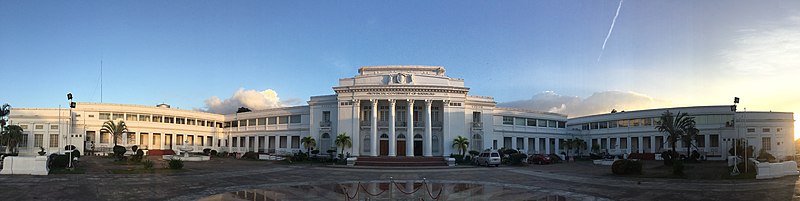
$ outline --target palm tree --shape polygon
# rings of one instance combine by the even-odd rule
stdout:
[[[341,150],[340,155],[341,153],[343,158],[344,156],[344,149],[352,147],[352,140],[345,132],[340,134],[336,136],[335,144],[340,147],[341,147]]]
[[[576,148],[579,156],[580,154],[581,156],[581,150],[585,149],[587,148],[586,141],[580,138],[575,137],[573,141],[575,149]]]
[[[127,127],[124,121],[119,121],[119,123],[116,123],[111,120],[109,120],[104,123],[101,129],[101,132],[107,132],[111,134],[112,134],[113,140],[114,145],[117,146],[117,140],[118,136],[121,136],[128,131]]]
[[[668,134],[667,139],[670,144],[673,153],[677,154],[675,145],[679,139],[688,138],[684,135],[690,128],[694,128],[695,122],[693,117],[689,117],[687,113],[678,112],[674,117],[673,114],[667,110],[661,116],[659,120],[656,124],[656,129],[660,132],[665,132]]]
[[[7,119],[3,117],[7,117],[10,113],[11,108],[9,104],[5,104],[0,107],[0,132],[1,134],[5,127]]]
[[[691,155],[690,151],[693,139],[699,134],[699,130],[695,126],[695,121],[691,118],[691,122],[687,124],[685,128],[681,128],[684,130],[684,134],[681,138],[681,140],[684,144],[686,146],[687,150],[686,154],[687,158]]]
[[[460,136],[458,136],[458,137],[454,139],[452,146],[456,148],[459,152],[460,153],[462,158],[463,158],[467,149],[469,145],[469,141],[467,138]]]
[[[567,139],[565,140],[560,142],[559,144],[566,149],[567,156],[569,156],[570,151],[573,147],[575,144],[575,143],[574,139]]]
[[[6,153],[10,152],[14,153],[18,150],[16,148],[18,143],[22,141],[23,137],[23,130],[20,126],[16,125],[9,125],[6,130],[2,131],[1,136],[0,134],[0,139],[3,143],[7,145],[6,149]]]
[[[310,158],[310,153],[312,149],[316,146],[316,140],[310,136],[308,136],[301,139],[301,141],[302,145],[307,148],[307,152],[308,152]]]

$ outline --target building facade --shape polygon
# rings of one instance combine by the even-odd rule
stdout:
[[[518,149],[525,153],[538,153],[547,154],[571,151],[560,145],[568,139],[580,138],[587,142],[585,153],[595,144],[608,153],[655,153],[666,149],[665,134],[655,130],[654,120],[666,110],[685,112],[696,117],[701,133],[691,150],[698,150],[712,159],[725,159],[731,139],[746,138],[748,142],[779,157],[794,155],[792,113],[767,112],[731,112],[729,106],[712,106],[645,110],[571,118],[561,114],[498,107],[492,97],[470,95],[463,79],[447,77],[442,66],[362,66],[355,77],[339,79],[339,85],[333,87],[334,94],[310,97],[307,105],[277,108],[230,114],[215,114],[198,111],[174,109],[166,105],[150,106],[97,103],[78,103],[75,109],[16,108],[11,111],[10,123],[23,126],[25,137],[20,145],[21,154],[33,155],[43,146],[49,153],[58,152],[67,144],[74,144],[82,150],[108,151],[115,144],[111,134],[100,132],[103,122],[110,120],[125,120],[130,131],[116,140],[117,144],[129,147],[135,145],[148,149],[177,149],[182,146],[192,146],[196,152],[206,148],[221,151],[285,154],[307,149],[299,141],[308,136],[316,139],[316,150],[342,150],[335,143],[336,135],[345,135],[351,138],[352,146],[344,149],[350,156],[447,156],[456,152],[452,147],[453,140],[459,136],[470,139],[470,150],[498,149],[502,147]]]

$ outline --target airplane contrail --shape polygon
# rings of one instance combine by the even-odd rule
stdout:
[[[599,62],[602,56],[608,40],[613,31],[613,29],[615,25],[616,20],[619,15],[623,1],[624,0],[620,0],[619,4],[614,17],[612,21],[612,23],[603,43],[600,54],[597,60]]]

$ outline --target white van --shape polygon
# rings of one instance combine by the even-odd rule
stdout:
[[[488,167],[488,166],[493,165],[496,167],[500,165],[501,161],[500,154],[495,150],[488,150],[482,152],[475,158],[475,162],[480,166],[484,165]]]

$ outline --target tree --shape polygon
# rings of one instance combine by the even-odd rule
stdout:
[[[335,143],[336,145],[341,148],[341,150],[340,154],[342,154],[342,159],[344,156],[344,149],[352,147],[352,139],[345,133],[338,134],[335,141]]]
[[[668,134],[667,139],[670,144],[672,151],[672,153],[677,155],[676,148],[676,144],[679,139],[690,139],[690,136],[686,135],[686,132],[689,131],[694,132],[694,135],[697,135],[694,128],[695,124],[694,117],[689,117],[687,113],[683,113],[679,112],[675,115],[667,110],[660,116],[659,120],[656,124],[656,129],[660,132],[665,132]],[[678,158],[673,156],[672,158]]]
[[[239,107],[241,108],[238,108],[236,113],[250,112],[252,111],[248,108],[244,107]]]
[[[467,149],[469,145],[469,141],[467,138],[460,136],[459,136],[454,139],[452,146],[458,150],[462,158],[463,158]]]
[[[16,153],[17,151],[16,146],[17,148],[18,143],[22,141],[23,137],[23,130],[20,126],[16,125],[9,125],[5,130],[0,133],[0,141],[1,141],[7,146],[6,148],[6,152]]]
[[[106,132],[112,134],[113,141],[114,145],[113,149],[115,160],[124,160],[124,153],[126,152],[126,148],[122,146],[119,146],[117,142],[117,138],[121,136],[128,131],[126,125],[124,121],[120,121],[117,123],[111,120],[107,120],[103,125],[100,132]]]
[[[2,133],[5,128],[7,120],[5,117],[7,117],[10,113],[11,108],[9,104],[5,104],[0,107],[0,133]]]
[[[124,121],[119,121],[119,123],[115,123],[114,121],[110,120],[104,123],[101,129],[101,132],[107,132],[111,134],[112,134],[113,140],[114,145],[117,146],[117,140],[118,136],[121,137],[122,135],[128,131],[127,127]]]
[[[309,153],[309,159],[310,157],[310,153],[312,149],[316,146],[316,140],[310,136],[308,136],[301,139],[301,141],[302,145],[307,148],[307,152]]]
[[[699,134],[699,130],[695,126],[695,121],[692,119],[690,123],[684,128],[682,128],[684,134],[685,135],[681,136],[681,141],[683,142],[687,149],[686,155],[688,160],[690,158],[691,148],[692,142],[697,135]]]
[[[587,148],[586,141],[580,138],[575,137],[573,141],[574,145],[574,146],[577,150],[578,155],[581,155],[582,151],[582,150]]]
[[[566,150],[567,156],[569,156],[570,151],[573,147],[575,144],[575,143],[574,139],[567,139],[559,142],[560,146],[564,147]]]

